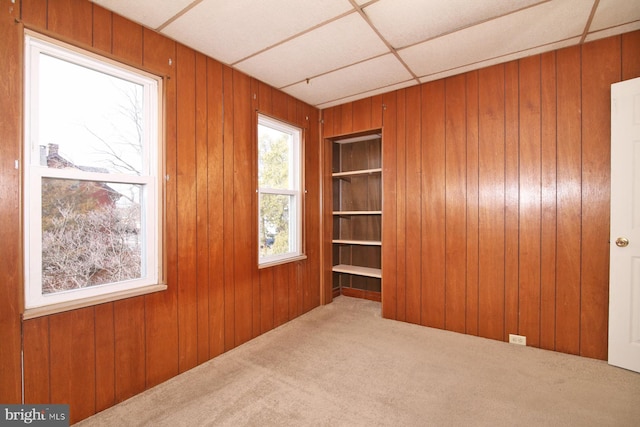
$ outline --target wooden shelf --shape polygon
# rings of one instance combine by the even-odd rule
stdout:
[[[345,273],[355,275],[377,278],[381,278],[381,269],[375,268],[364,267],[351,265],[340,264],[333,266],[332,271],[339,273]]]
[[[340,178],[346,178],[356,176],[366,175],[377,174],[382,172],[382,168],[375,168],[371,169],[367,169],[350,171],[342,172],[336,172],[332,174],[333,177]]]
[[[332,272],[331,276],[334,293],[381,301],[381,233],[382,167],[381,156],[382,139],[380,133],[373,133],[353,135],[334,140],[332,145],[331,198],[327,201],[332,213]]]
[[[334,239],[331,243],[338,244],[352,245],[373,246],[381,246],[381,241],[370,241],[360,240],[338,239]]]
[[[383,211],[335,211],[334,210],[333,215],[340,216],[347,216],[366,215],[381,215]]]
[[[382,135],[379,133],[375,133],[373,134],[363,135],[361,136],[351,137],[339,139],[332,141],[338,144],[347,144],[366,141],[377,139],[381,139]]]

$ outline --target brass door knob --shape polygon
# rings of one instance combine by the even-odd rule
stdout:
[[[616,239],[616,242],[615,242],[618,247],[625,247],[629,245],[629,241],[628,239],[623,237],[620,237]]]

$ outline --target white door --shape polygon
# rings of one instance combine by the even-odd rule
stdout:
[[[634,371],[640,372],[640,78],[613,84],[611,88],[611,209],[609,328],[608,360],[610,364]]]

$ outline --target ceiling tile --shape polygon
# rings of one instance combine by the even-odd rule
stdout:
[[[640,20],[632,23],[613,27],[602,30],[589,33],[585,39],[585,42],[589,42],[595,40],[603,38],[617,35],[633,31],[640,30]]]
[[[522,51],[551,44],[581,35],[591,11],[591,3],[583,0],[566,0],[546,3],[425,42],[400,51],[399,54],[416,75],[422,77]]]
[[[132,20],[148,27],[156,29],[168,20],[177,14],[194,1],[192,0],[139,0],[133,1],[111,0],[91,0],[95,3],[105,8],[127,17]]]
[[[164,29],[163,33],[187,45],[227,64],[232,64],[292,36],[351,10],[352,6],[348,0],[270,0],[266,1],[242,0],[204,0]]]
[[[600,0],[592,21],[589,31],[592,32],[620,25],[622,23],[629,23],[640,20],[640,1],[636,0]]]
[[[397,49],[463,28],[475,23],[479,23],[491,18],[509,13],[536,3],[540,3],[540,0],[432,0],[428,1],[418,0],[381,0],[363,9],[364,11],[382,35],[391,45]]]
[[[356,95],[366,92],[404,82],[413,78],[393,54],[387,54],[376,58],[311,79],[309,83],[302,82],[284,89],[288,93],[313,105],[325,103],[338,99]]]
[[[487,60],[474,63],[457,68],[447,70],[440,73],[431,74],[420,78],[420,82],[424,83],[456,75],[470,71],[495,65],[546,52],[552,50],[560,49],[580,43],[581,36],[576,38],[564,40],[563,41],[511,54]]]
[[[236,68],[250,75],[260,75],[262,80],[271,85],[277,87],[287,86],[318,75],[388,52],[388,48],[358,13],[352,13],[346,16],[289,41],[236,64]]]

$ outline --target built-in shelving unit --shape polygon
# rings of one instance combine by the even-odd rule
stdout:
[[[333,189],[333,287],[334,295],[344,294],[380,300],[381,296],[381,229],[382,213],[381,209],[382,193],[381,136],[379,132],[369,134],[342,138],[334,140],[332,146],[333,163],[332,167]]]

